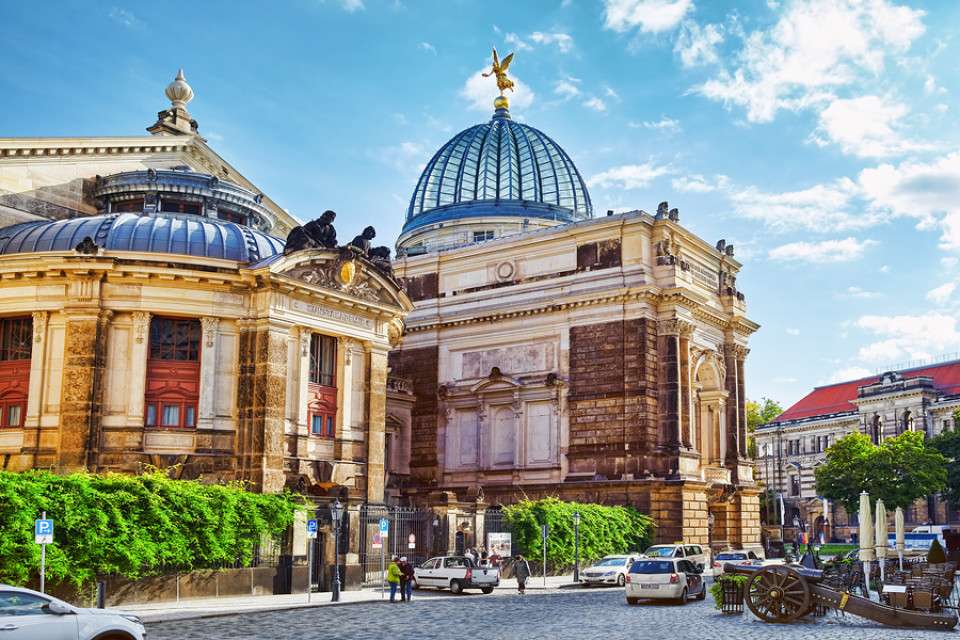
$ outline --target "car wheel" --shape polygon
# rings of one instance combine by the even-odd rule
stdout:
[[[617,586],[620,587],[624,587],[625,585],[625,578],[624,574],[619,574],[617,580]]]
[[[494,591],[494,587],[482,587],[481,590],[483,594],[489,594],[493,592]]]
[[[418,581],[415,578],[412,583],[412,589],[414,590],[418,590],[421,588]]]
[[[459,595],[463,593],[464,589],[463,584],[457,580],[453,580],[450,585],[450,589],[453,594]]]
[[[701,590],[699,594],[697,595],[696,599],[699,600],[703,600],[705,599],[706,591],[706,587],[704,582],[701,586]]]
[[[686,588],[684,588],[679,598],[679,604],[682,605],[686,604],[688,601],[688,592]]]
[[[635,606],[639,603],[639,598],[633,597],[627,597],[627,604]]]

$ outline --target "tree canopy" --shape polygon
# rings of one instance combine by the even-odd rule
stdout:
[[[772,400],[763,397],[760,402],[748,400],[746,406],[747,428],[748,434],[754,433],[758,425],[772,421],[784,411],[780,404]],[[756,447],[755,438],[750,434],[748,437],[748,454],[751,459],[756,459]]]
[[[945,466],[948,460],[931,447],[926,447],[923,432],[906,431],[901,435],[887,439],[878,446],[873,444],[867,435],[855,432],[837,441],[827,449],[826,463],[815,470],[817,494],[822,497],[839,502],[849,514],[859,510],[859,494],[867,490],[872,500],[883,499],[885,506],[890,509],[909,507],[917,500],[943,488],[947,477]]]
[[[930,440],[930,446],[935,449],[948,460],[945,464],[946,478],[945,486],[941,492],[941,498],[949,504],[954,509],[960,508],[960,430],[955,429],[951,431],[946,431]],[[960,411],[954,413],[954,424],[960,424]]]

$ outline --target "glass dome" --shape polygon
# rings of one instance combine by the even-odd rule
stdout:
[[[402,235],[424,226],[466,218],[489,217],[512,217],[553,221],[554,224],[580,221],[592,218],[592,206],[585,183],[569,156],[557,143],[536,128],[512,121],[506,108],[500,107],[489,122],[474,126],[456,135],[433,156],[420,177],[408,209]]]

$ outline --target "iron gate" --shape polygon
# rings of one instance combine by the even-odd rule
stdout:
[[[430,556],[433,542],[434,522],[434,514],[427,508],[392,507],[375,505],[361,505],[359,521],[359,552],[362,575],[362,587],[381,587],[385,578],[384,571],[394,556],[407,557],[416,567]],[[386,538],[380,538],[381,549],[372,548],[380,534],[380,520],[386,520],[388,524],[388,534]],[[409,542],[411,534],[414,538],[414,543]]]

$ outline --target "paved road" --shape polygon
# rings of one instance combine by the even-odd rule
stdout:
[[[457,597],[443,597],[433,593],[417,592],[412,603],[367,602],[333,607],[235,615],[197,620],[147,624],[149,640],[340,640],[420,640],[425,638],[483,640],[528,640],[538,638],[579,640],[656,639],[685,640],[837,640],[841,639],[904,640],[955,638],[955,633],[890,628],[851,616],[838,616],[832,611],[822,618],[813,618],[786,625],[773,625],[761,622],[748,612],[741,615],[726,615],[714,609],[711,598],[681,606],[657,603],[628,606],[621,588],[589,590],[573,589],[519,595],[502,589],[492,595],[473,593]]]

